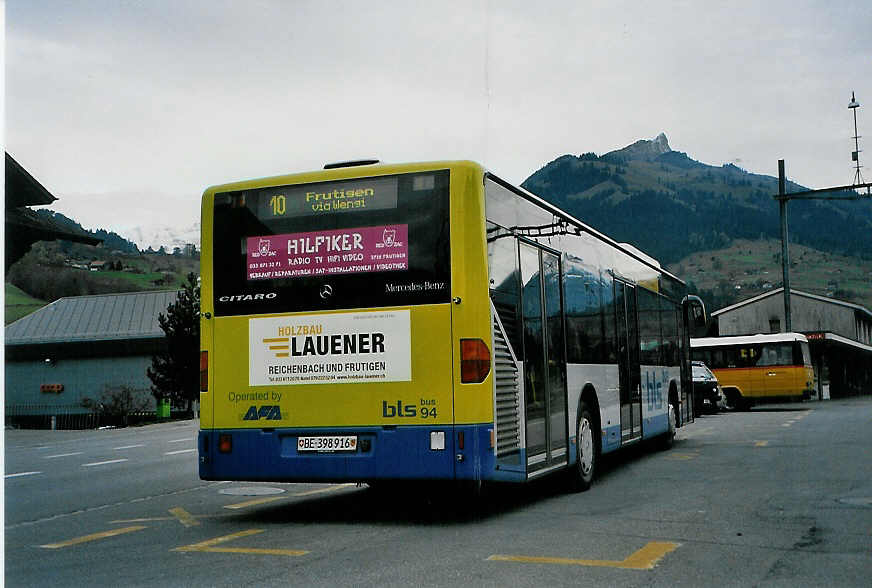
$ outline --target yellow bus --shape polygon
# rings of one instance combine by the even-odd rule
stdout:
[[[780,333],[704,338],[695,338],[691,341],[693,359],[702,361],[713,371],[724,392],[729,409],[747,409],[757,403],[768,401],[783,401],[807,399],[813,390],[814,377],[807,337],[798,333]]]
[[[198,440],[200,477],[209,480],[360,481],[423,479],[522,482],[556,471],[567,471],[574,488],[588,488],[601,454],[656,436],[670,444],[676,428],[691,418],[688,320],[701,303],[686,294],[685,284],[639,251],[616,242],[532,194],[505,182],[468,160],[393,165],[368,161],[329,165],[318,171],[209,187],[202,196],[201,309],[201,427]]]

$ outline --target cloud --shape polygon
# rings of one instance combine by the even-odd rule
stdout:
[[[741,158],[747,170],[774,175],[777,158],[786,158],[788,173],[811,188],[847,182],[849,177],[851,120],[845,104],[854,89],[861,103],[872,99],[867,72],[872,46],[864,28],[872,18],[869,4],[745,3],[718,5],[690,3],[462,2],[228,1],[122,3],[110,1],[51,4],[10,1],[7,8],[6,148],[53,192],[81,223],[97,218],[122,225],[131,214],[148,219],[174,209],[196,217],[200,193],[208,185],[319,168],[326,162],[372,156],[391,161],[463,158],[479,160],[515,184],[563,153],[606,152],[666,131],[674,148],[713,165]],[[162,207],[154,215],[145,209],[150,202]]]

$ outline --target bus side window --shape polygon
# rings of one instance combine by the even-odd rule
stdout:
[[[734,350],[735,356],[734,367],[753,367],[766,362],[761,362],[762,352],[760,345],[749,345],[744,347]]]
[[[676,309],[675,305],[661,297],[660,301],[661,323],[664,352],[663,356],[665,365],[672,366],[677,366],[680,364],[679,351],[679,323],[681,315],[680,310]]]
[[[600,274],[600,289],[604,319],[604,325],[605,363],[616,363],[618,355],[617,346],[617,335],[615,325],[615,302],[613,285],[613,281],[611,277],[606,271]]]
[[[601,300],[601,286],[598,274],[585,265],[582,260],[568,254],[564,257],[564,301],[565,311],[567,360],[572,363],[604,363],[605,337],[603,331],[603,312]]]
[[[809,348],[807,343],[799,342],[794,342],[794,358],[793,365],[799,365],[812,366]]]
[[[777,346],[778,353],[777,364],[780,365],[793,365],[794,361],[793,355],[793,349],[794,345],[791,343],[782,343]]]
[[[665,362],[661,356],[663,344],[661,330],[659,304],[659,295],[640,286],[637,290],[638,308],[638,318],[640,345],[640,362],[645,365],[659,365]]]

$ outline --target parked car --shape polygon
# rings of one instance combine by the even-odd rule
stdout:
[[[703,413],[712,414],[726,408],[726,401],[721,387],[716,377],[708,367],[702,361],[693,361],[692,366],[694,415],[698,416]]]

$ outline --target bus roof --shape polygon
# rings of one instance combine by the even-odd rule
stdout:
[[[350,166],[336,167],[252,179],[211,186],[204,193],[215,193],[254,189],[279,185],[286,185],[360,178],[449,168],[466,167],[476,168],[483,172],[484,168],[478,163],[467,160],[445,160],[425,162],[395,163],[381,162]]]
[[[686,284],[682,279],[663,268],[657,260],[649,256],[632,245],[627,243],[620,243],[581,221],[559,207],[524,189],[513,185],[503,180],[491,172],[487,172],[487,176],[507,189],[543,208],[572,225],[598,239],[660,273],[684,285]]]
[[[737,336],[712,337],[704,338],[691,338],[691,347],[709,347],[771,343],[786,342],[807,342],[806,336],[800,333],[778,333],[774,334],[761,334]]]

